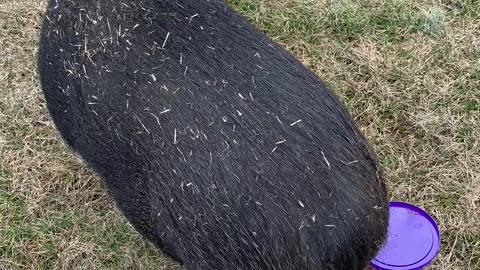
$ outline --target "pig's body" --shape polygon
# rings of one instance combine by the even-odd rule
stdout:
[[[51,0],[42,31],[39,58],[39,68],[42,86],[51,116],[64,139],[105,181],[118,206],[136,229],[165,252],[191,270],[259,270],[362,269],[376,253],[386,234],[388,211],[385,185],[374,155],[342,104],[315,75],[283,49],[253,27],[221,1],[194,0],[176,1],[133,0],[115,1],[71,0]]]

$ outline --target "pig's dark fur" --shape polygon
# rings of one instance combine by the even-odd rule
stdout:
[[[386,188],[376,158],[338,98],[310,71],[278,45],[256,29],[220,0],[50,0],[42,31],[38,61],[41,83],[51,116],[64,139],[105,181],[119,208],[138,231],[169,255],[191,270],[256,270],[363,269],[375,254],[386,236],[388,213]]]

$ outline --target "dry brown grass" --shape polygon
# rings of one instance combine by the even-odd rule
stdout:
[[[292,0],[229,0],[248,19],[287,48],[329,83],[344,100],[378,153],[388,178],[392,199],[412,202],[426,209],[438,220],[442,233],[442,250],[431,269],[480,269],[480,5],[476,0],[448,1],[367,0],[363,1]],[[71,154],[61,142],[48,117],[39,87],[34,63],[40,19],[46,3],[39,0],[0,1],[0,269],[174,269],[172,262],[162,256],[140,238],[115,209],[103,190],[98,179]]]

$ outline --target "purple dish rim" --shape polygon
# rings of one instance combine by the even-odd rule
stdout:
[[[397,201],[391,201],[389,204],[390,208],[400,208],[408,210],[416,213],[424,218],[430,225],[433,230],[432,233],[436,233],[432,240],[432,245],[428,253],[420,260],[416,262],[402,266],[398,265],[391,265],[387,263],[380,261],[376,258],[371,261],[370,265],[376,269],[387,270],[416,270],[421,269],[427,266],[434,260],[437,255],[440,248],[441,241],[441,237],[439,229],[437,224],[433,217],[429,215],[426,211],[416,206],[409,203]]]

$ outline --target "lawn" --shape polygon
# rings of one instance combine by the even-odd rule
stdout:
[[[442,234],[442,250],[430,269],[480,269],[480,2],[476,0],[380,0],[227,0],[231,5],[261,30],[286,48],[330,85],[346,104],[377,152],[387,177],[391,199],[411,202],[429,211],[439,223]],[[32,0],[0,0],[0,269],[179,269],[173,262],[159,253],[139,236],[113,206],[98,178],[66,149],[48,116],[36,74],[35,59],[40,22],[46,1]]]

